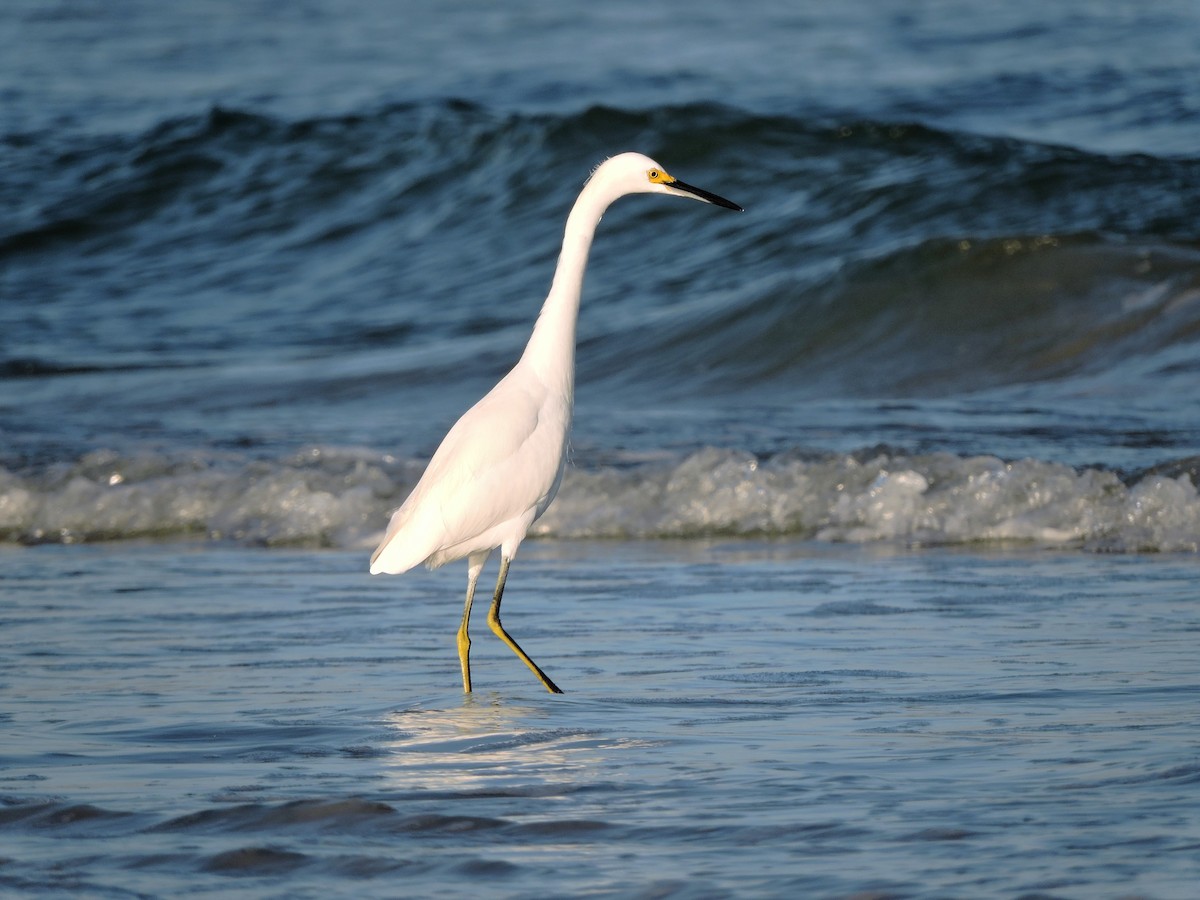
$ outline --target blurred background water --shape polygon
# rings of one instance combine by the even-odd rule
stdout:
[[[1190,896],[1200,831],[1184,796],[1197,777],[1194,555],[1200,545],[1200,362],[1199,10],[1191,0],[978,4],[964,2],[487,4],[38,2],[13,0],[0,11],[0,616],[14,648],[2,672],[0,876],[7,891],[158,895],[243,889],[268,895],[437,893],[777,894]],[[456,696],[453,645],[462,571],[369,581],[363,555],[449,425],[516,360],[547,288],[568,206],[596,162],[628,148],[651,154],[678,176],[742,203],[742,216],[638,197],[616,204],[599,229],[581,311],[574,456],[560,496],[512,572],[509,626],[570,693],[563,703],[540,697],[500,653],[472,702]]]

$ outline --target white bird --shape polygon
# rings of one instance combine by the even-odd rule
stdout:
[[[487,622],[492,630],[535,674],[550,693],[562,692],[501,626],[500,606],[509,566],[533,522],[547,510],[560,485],[566,461],[573,403],[575,333],[585,268],[596,227],[612,201],[631,193],[658,193],[693,198],[740,212],[741,206],[676,179],[650,157],[626,152],[602,162],[586,183],[567,218],[562,246],[551,286],[523,355],[511,371],[485,396],[468,410],[447,433],[411,494],[392,515],[385,536],[370,560],[370,574],[400,574],[424,562],[430,569],[464,557],[468,559],[468,582],[465,605],[457,640],[465,692],[471,692],[468,625],[478,577],[494,549],[501,549],[501,566]]]

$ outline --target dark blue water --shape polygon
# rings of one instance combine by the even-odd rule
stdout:
[[[393,896],[408,877],[418,893],[670,895],[1191,897],[1200,828],[1190,798],[1197,754],[1194,565],[1200,544],[1200,80],[1200,10],[1193,1],[1088,2],[599,3],[155,3],[12,0],[0,13],[0,632],[16,636],[0,681],[0,875],[9,893],[115,896],[205,894]],[[629,148],[746,207],[739,216],[652,196],[624,199],[605,216],[595,243],[581,314],[572,467],[511,577],[508,624],[569,693],[562,703],[539,697],[504,651],[479,638],[481,695],[463,704],[452,645],[463,572],[369,580],[364,556],[448,426],[516,361],[549,283],[567,210],[596,162]]]
[[[0,421],[5,478],[0,530],[11,540],[69,539],[254,530],[244,513],[211,501],[213,479],[240,497],[262,474],[305,484],[301,507],[321,506],[317,493],[370,495],[397,476],[382,455],[419,464],[452,420],[514,362],[547,286],[566,210],[592,165],[615,151],[637,147],[749,208],[738,218],[639,198],[618,205],[600,230],[580,327],[576,467],[620,473],[635,494],[649,475],[627,465],[715,446],[754,456],[869,457],[949,453],[1116,472],[1124,486],[1166,474],[1176,528],[1129,534],[1078,491],[1066,500],[1102,524],[1056,508],[1071,538],[1119,548],[1195,548],[1198,508],[1179,476],[1194,473],[1200,438],[1196,377],[1199,163],[1193,151],[1199,92],[1190,77],[1198,17],[1190,2],[1130,13],[1082,2],[970,12],[951,4],[852,4],[835,12],[783,3],[731,21],[722,7],[607,5],[602,12],[458,8],[392,14],[369,3],[279,11],[237,4],[184,10],[27,5],[9,7],[0,254]],[[399,501],[390,493],[376,504],[352,503],[308,530],[295,528],[277,498],[263,503],[268,539],[342,543]],[[309,447],[328,457],[358,452],[370,477],[321,466],[297,476],[291,454]],[[105,509],[140,479],[150,510],[135,523],[114,520]],[[961,531],[914,523],[902,534],[958,541]],[[741,509],[716,516],[714,530],[735,531]],[[967,540],[993,538],[1003,522],[965,534]],[[639,532],[634,520],[590,535]],[[170,506],[181,495],[197,510],[190,518]],[[930,483],[930,463],[903,464]],[[813,533],[791,519],[770,530]]]

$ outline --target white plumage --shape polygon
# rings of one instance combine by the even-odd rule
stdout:
[[[553,282],[525,351],[516,365],[491,391],[465,413],[447,433],[414,490],[392,516],[385,535],[370,561],[371,574],[400,574],[423,562],[432,568],[460,558],[468,558],[468,589],[458,642],[465,691],[471,691],[468,625],[477,578],[494,548],[501,549],[501,569],[488,620],[493,631],[533,670],[548,691],[561,692],[500,625],[499,610],[508,567],[533,522],[547,509],[559,488],[566,459],[573,404],[575,331],[584,273],[595,228],[611,202],[629,193],[664,193],[690,197],[738,211],[738,205],[674,179],[652,159],[637,153],[623,153],[600,164],[584,187],[569,214]]]

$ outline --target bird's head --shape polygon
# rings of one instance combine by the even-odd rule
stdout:
[[[669,174],[665,168],[649,157],[639,153],[627,152],[610,158],[600,165],[593,174],[592,180],[602,179],[610,183],[616,194],[635,193],[659,193],[692,198],[728,209],[742,211],[742,207],[720,196],[681,181]]]

